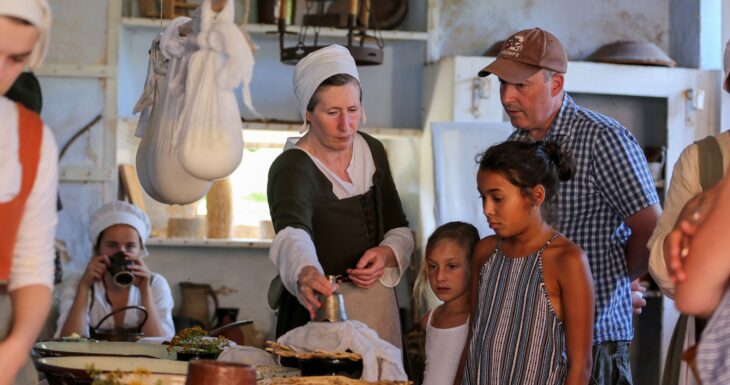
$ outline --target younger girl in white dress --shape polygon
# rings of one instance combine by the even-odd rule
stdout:
[[[470,269],[473,249],[479,238],[478,230],[472,225],[461,222],[451,222],[438,227],[428,239],[425,257],[416,285],[416,295],[420,298],[427,279],[433,292],[444,303],[425,314],[421,324],[426,332],[426,341],[425,345],[426,359],[424,377],[422,385],[440,385],[453,383],[468,333],[469,316],[471,311],[470,289],[471,275]]]

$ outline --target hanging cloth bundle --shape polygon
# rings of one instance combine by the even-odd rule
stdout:
[[[176,79],[184,79],[187,60],[194,47],[177,35],[178,27],[188,22],[191,18],[181,17],[174,20],[162,35],[154,40],[151,47],[147,79],[144,90],[133,112],[141,112],[136,135],[142,138],[136,155],[136,169],[142,186],[153,199],[167,204],[186,204],[197,201],[205,195],[210,188],[211,182],[193,176],[186,171],[178,158],[179,122],[184,100],[183,96],[184,88],[175,82]]]
[[[141,184],[151,197],[163,203],[186,204],[199,200],[207,193],[213,180],[224,178],[235,170],[241,161],[243,146],[241,116],[234,90],[242,85],[244,103],[253,113],[257,114],[251,103],[249,84],[252,78],[254,61],[250,46],[239,29],[233,22],[233,1],[227,0],[219,13],[215,12],[210,0],[205,0],[193,15],[193,19],[181,17],[174,20],[152,46],[145,88],[134,110],[141,113],[136,135],[142,138],[137,154],[137,169]]]
[[[200,29],[195,38],[199,49],[191,55],[188,67],[185,89],[185,99],[180,131],[179,158],[186,170],[192,175],[201,179],[214,180],[226,177],[236,169],[241,160],[243,145],[241,117],[234,91],[242,83],[247,85],[252,78],[253,64],[253,55],[247,41],[239,28],[233,21],[234,15],[233,2],[228,0],[221,12],[216,14],[211,7],[210,0],[205,0],[200,8],[201,12]],[[247,86],[243,88],[244,102],[249,109],[253,109],[250,103],[250,92]]]

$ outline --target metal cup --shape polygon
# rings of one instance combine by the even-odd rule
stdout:
[[[109,257],[111,263],[108,270],[112,277],[115,283],[120,286],[127,286],[131,285],[134,279],[134,276],[132,272],[128,270],[128,267],[132,262],[125,259],[125,253],[120,251]]]
[[[348,320],[347,312],[345,307],[344,296],[336,290],[337,280],[337,276],[329,275],[327,277],[331,284],[333,289],[332,295],[327,297],[320,295],[319,298],[322,306],[316,311],[314,321],[321,322],[339,322]]]

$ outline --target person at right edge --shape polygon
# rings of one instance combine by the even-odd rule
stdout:
[[[27,66],[34,71],[42,61],[46,50],[51,20],[50,8],[45,0],[1,0],[0,5],[0,96],[0,137],[0,385],[32,385],[38,383],[38,375],[28,356],[50,310],[54,273],[54,239],[57,220],[56,201],[58,180],[56,143],[52,133],[37,114],[4,96]]]
[[[632,384],[628,350],[633,335],[632,316],[632,282],[647,272],[649,251],[646,245],[661,213],[657,192],[641,147],[629,130],[613,119],[577,105],[563,87],[567,69],[567,57],[563,46],[555,36],[539,27],[518,32],[507,38],[495,60],[479,72],[480,78],[493,74],[499,78],[501,103],[515,130],[509,140],[554,141],[571,154],[576,164],[576,176],[560,185],[555,229],[586,251],[595,285],[595,311],[593,335],[591,384],[602,385]]]
[[[649,269],[651,275],[664,294],[674,300],[676,287],[671,278],[670,233],[679,229],[681,221],[686,221],[697,224],[705,218],[719,191],[718,182],[726,175],[730,158],[730,130],[716,135],[707,137],[685,148],[674,166],[672,177],[662,215],[648,245],[651,250]],[[681,314],[677,322],[669,345],[662,378],[662,385],[693,385],[697,384],[687,365],[681,358],[682,353],[697,342],[705,324],[703,319]],[[722,88],[730,93],[730,40],[725,47],[724,62],[725,75]]]

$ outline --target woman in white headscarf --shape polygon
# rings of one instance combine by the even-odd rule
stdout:
[[[54,268],[54,241],[56,221],[57,159],[57,148],[52,132],[45,126],[38,115],[2,96],[6,93],[27,65],[32,69],[39,66],[45,53],[47,37],[50,26],[50,10],[45,0],[1,0],[0,5],[0,230],[0,323],[0,385],[19,384],[36,384],[39,379],[28,354],[50,310]]]
[[[145,308],[148,316],[146,321],[142,326],[142,331],[145,337],[171,337],[175,334],[172,318],[173,301],[168,283],[164,277],[150,271],[143,259],[147,254],[144,242],[148,239],[150,232],[150,223],[148,217],[141,209],[122,201],[114,201],[101,206],[92,216],[89,230],[91,242],[94,246],[94,254],[80,278],[68,280],[64,285],[58,318],[56,338],[73,334],[88,336],[104,317],[116,310],[129,306],[141,306]],[[108,318],[98,328],[108,330],[135,329],[143,322],[144,315],[140,310],[129,309]],[[115,279],[110,272],[111,257],[119,252],[123,252],[126,261],[131,262],[126,268],[134,275],[130,283]]]
[[[309,130],[293,147],[284,151],[270,167],[268,183],[268,200],[273,223],[277,233],[270,250],[270,257],[276,266],[285,290],[274,294],[270,300],[278,306],[277,337],[309,321],[321,305],[317,295],[331,296],[332,288],[324,275],[340,275],[345,281],[340,284],[349,318],[361,321],[377,332],[381,338],[401,349],[401,331],[394,289],[408,265],[413,248],[413,237],[393,181],[384,147],[379,141],[358,130],[365,117],[358,73],[354,60],[346,48],[333,44],[309,54],[297,63],[294,75],[294,88],[300,107],[300,113]]]

